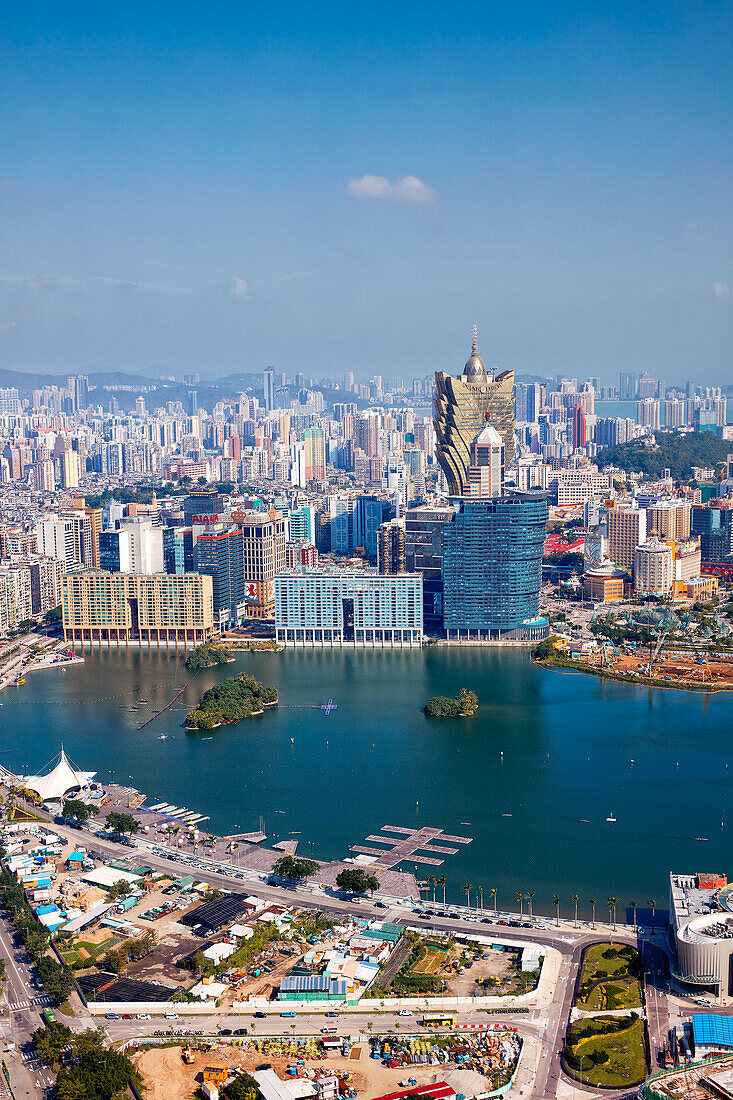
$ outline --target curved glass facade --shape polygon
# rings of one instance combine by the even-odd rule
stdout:
[[[548,502],[544,497],[517,495],[490,499],[459,499],[455,519],[444,527],[443,539],[444,626],[450,640],[535,641],[548,635],[547,620],[538,617],[543,547],[548,517]]]

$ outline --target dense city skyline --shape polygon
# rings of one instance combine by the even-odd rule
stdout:
[[[613,382],[621,369],[724,386],[729,376],[733,310],[729,206],[730,11],[703,4],[690,9],[652,4],[632,13],[620,3],[596,14],[582,8],[465,8],[461,25],[440,6],[341,13],[334,7],[208,12],[178,5],[169,20],[154,10],[60,14],[43,4],[8,18],[2,51],[4,152],[0,204],[5,249],[0,279],[0,367],[29,372],[200,372],[202,379],[265,367],[316,375],[396,378],[452,369],[470,323],[478,321],[487,367],[524,374],[597,376]]]

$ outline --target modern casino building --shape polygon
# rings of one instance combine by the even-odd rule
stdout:
[[[445,632],[449,641],[472,643],[491,642],[533,644],[549,635],[549,622],[539,614],[539,600],[542,578],[542,555],[548,517],[547,497],[541,493],[509,493],[498,497],[474,498],[463,497],[455,499],[456,514],[443,530],[443,607]]]
[[[689,992],[712,992],[723,1000],[733,996],[733,885],[728,885],[726,875],[701,873],[685,875],[671,873],[670,878],[670,928],[678,962],[672,969],[672,977]]]

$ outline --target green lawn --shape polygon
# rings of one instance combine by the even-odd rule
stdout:
[[[565,1065],[568,1072],[582,1083],[593,1086],[622,1088],[637,1083],[643,1079],[648,1071],[644,1038],[643,1022],[637,1018],[629,1025],[629,1017],[610,1017],[598,1016],[577,1021],[571,1027],[565,1049]],[[608,1056],[606,1061],[602,1060],[604,1054]]]
[[[641,972],[641,960],[638,952],[629,946],[609,943],[591,945],[584,953],[577,1002],[578,1006],[585,1009],[605,1011],[641,1007],[642,999],[638,976]]]
[[[88,966],[92,966],[101,956],[120,942],[119,937],[110,936],[100,943],[94,943],[78,939],[67,945],[59,944],[59,949],[67,965],[72,966],[77,962],[84,961]],[[84,953],[80,952],[80,947]]]

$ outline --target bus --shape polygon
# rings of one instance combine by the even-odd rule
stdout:
[[[57,1019],[54,1012],[47,1008],[42,1011],[41,1015],[44,1022],[47,1026],[53,1024],[57,1024]]]
[[[455,1027],[457,1023],[457,1014],[444,1014],[424,1015],[422,1021],[422,1025],[426,1027],[431,1027],[435,1028],[442,1027]]]

